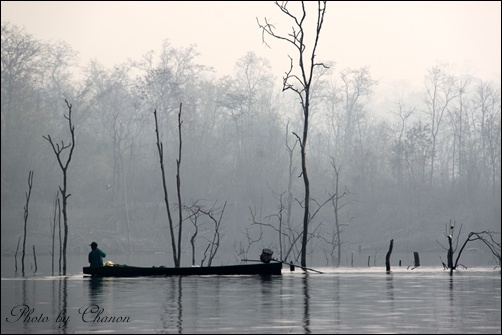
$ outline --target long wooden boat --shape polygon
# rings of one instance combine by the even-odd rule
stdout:
[[[281,262],[272,261],[268,263],[259,263],[234,265],[203,267],[147,267],[125,266],[119,266],[83,267],[83,273],[88,275],[104,277],[125,277],[148,276],[201,275],[281,275],[282,266]]]

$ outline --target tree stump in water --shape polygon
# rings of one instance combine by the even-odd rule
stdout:
[[[390,270],[390,257],[392,252],[393,246],[393,239],[391,239],[389,249],[386,255],[386,271],[389,272]]]
[[[415,251],[413,252],[414,254],[414,266],[416,267],[420,266],[420,264],[419,253]]]

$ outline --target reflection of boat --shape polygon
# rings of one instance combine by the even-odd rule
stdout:
[[[220,266],[200,267],[141,267],[117,265],[112,266],[88,267],[83,267],[83,273],[89,275],[105,277],[124,277],[147,276],[160,276],[183,275],[281,275],[282,266],[282,262],[273,261],[268,263],[262,263]]]

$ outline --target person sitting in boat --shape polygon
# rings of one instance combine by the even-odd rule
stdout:
[[[88,256],[88,260],[90,264],[90,267],[94,267],[103,266],[103,258],[107,256],[106,255],[102,250],[97,247],[98,245],[95,241],[90,244],[92,250],[90,251]]]

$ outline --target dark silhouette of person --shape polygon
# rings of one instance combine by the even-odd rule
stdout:
[[[98,244],[96,242],[92,242],[90,245],[92,250],[89,252],[88,259],[89,262],[91,267],[94,267],[103,266],[103,258],[107,256],[106,255],[102,250],[98,248]]]

